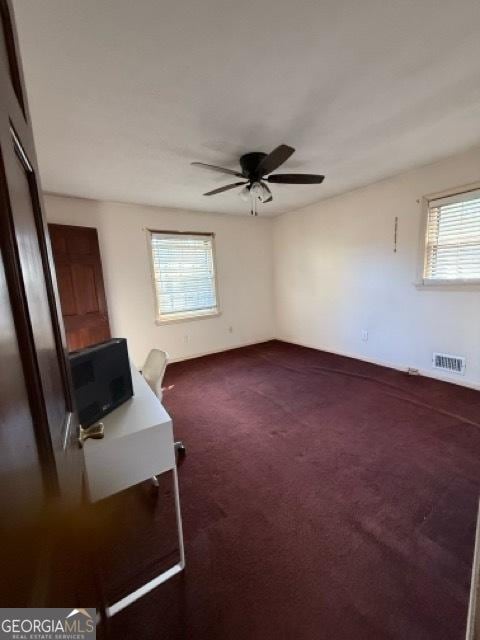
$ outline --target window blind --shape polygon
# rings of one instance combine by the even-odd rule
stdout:
[[[158,319],[166,319],[181,316],[206,315],[217,312],[217,302],[215,282],[215,270],[213,250],[213,235],[196,235],[163,233],[151,231],[151,243],[154,281],[157,304],[157,313]]]
[[[452,196],[429,201],[426,235],[426,246],[424,268],[424,279],[428,280],[465,281],[480,280],[480,189]]]

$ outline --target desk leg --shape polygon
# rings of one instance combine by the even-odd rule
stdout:
[[[176,517],[177,528],[179,548],[180,554],[180,564],[182,570],[185,566],[185,556],[184,549],[183,530],[179,495],[178,474],[177,467],[175,466],[172,471],[173,475],[173,482],[174,494]]]
[[[177,469],[176,466],[172,470],[177,530],[180,557],[180,561],[176,564],[123,598],[110,606],[107,606],[105,610],[107,616],[111,617],[151,591],[161,584],[182,571],[185,567],[185,559],[182,520],[181,515]]]

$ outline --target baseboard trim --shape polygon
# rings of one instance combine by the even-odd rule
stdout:
[[[400,365],[400,364],[352,353],[341,351],[327,347],[321,347],[301,341],[286,337],[277,337],[276,339],[280,341],[297,345],[312,349],[346,357],[397,370],[406,373],[411,365]],[[467,380],[454,378],[423,369],[419,369],[419,375],[430,378],[464,387],[470,388],[474,390],[480,391],[480,385]]]
[[[277,339],[273,337],[268,337],[270,338],[261,339],[239,343],[234,345],[202,352],[196,353],[169,359],[169,363],[181,362],[188,360],[206,356],[229,351],[245,347],[257,345]]]

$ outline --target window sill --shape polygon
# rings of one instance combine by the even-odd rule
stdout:
[[[463,292],[468,291],[476,292],[480,291],[480,280],[456,280],[452,281],[446,280],[441,280],[435,281],[429,280],[431,281],[418,281],[413,284],[417,290],[430,290],[453,291],[459,291]]]
[[[219,317],[222,313],[218,310],[202,313],[176,314],[171,316],[159,317],[155,320],[155,324],[159,326],[176,323],[182,322],[199,320],[203,319]]]

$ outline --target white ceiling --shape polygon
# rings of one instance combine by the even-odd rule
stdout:
[[[207,198],[201,193],[230,182],[229,178],[188,166],[194,160],[237,168],[240,154],[255,150],[267,151],[284,142],[298,149],[281,170],[326,173],[323,186],[272,185],[275,202],[261,206],[262,215],[287,211],[480,143],[480,2],[474,0],[14,0],[17,23],[43,186],[48,191],[86,197],[228,213],[246,213],[249,207],[233,191]]]

